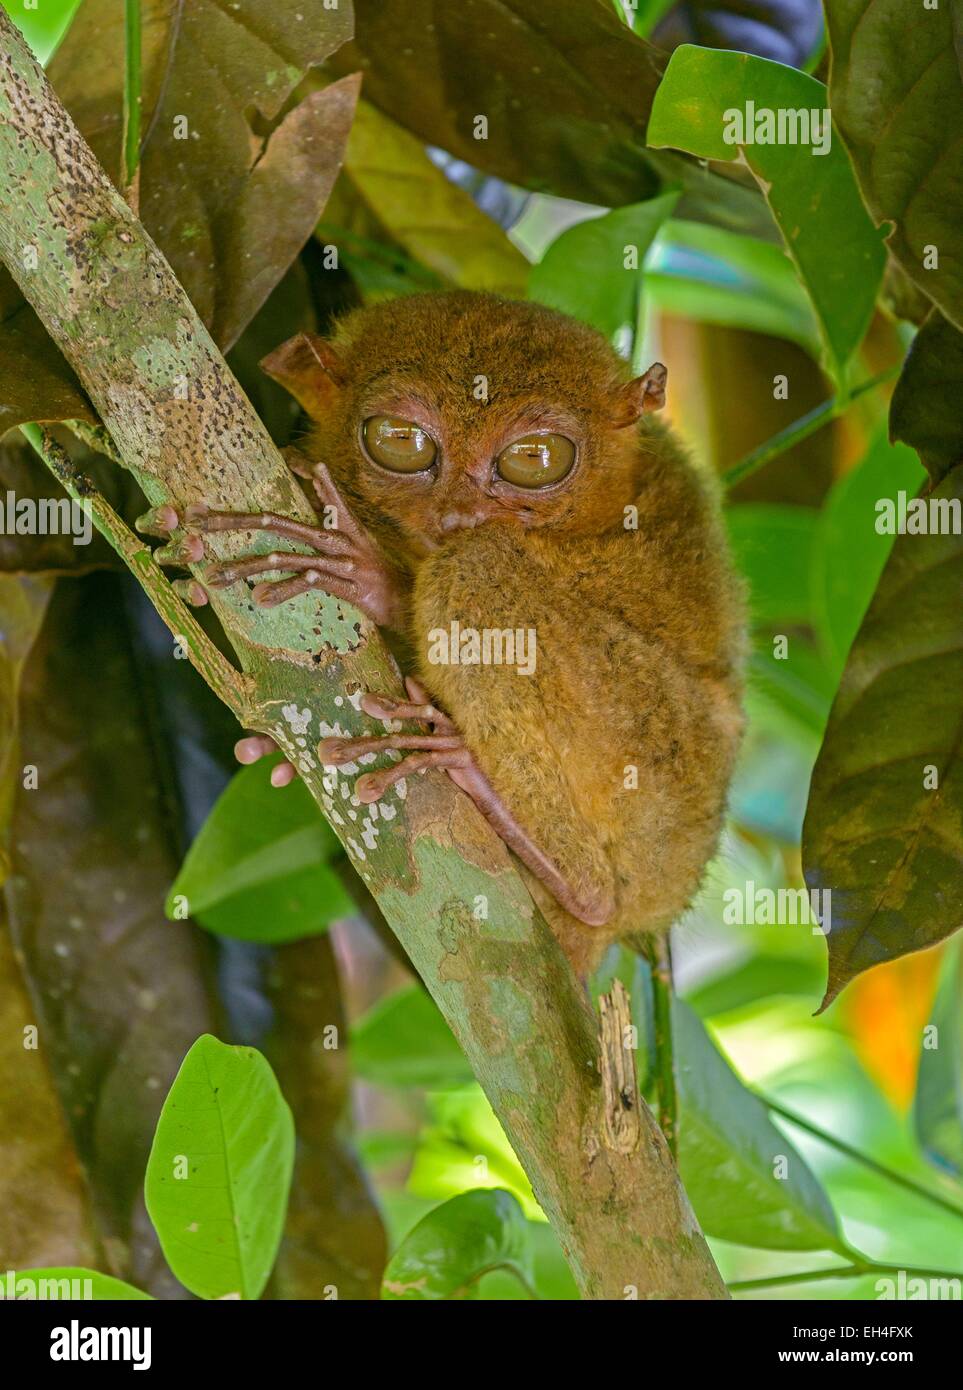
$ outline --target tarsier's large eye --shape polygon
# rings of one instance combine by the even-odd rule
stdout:
[[[365,448],[371,459],[385,469],[402,473],[411,473],[424,470],[431,466],[436,457],[437,449],[435,442],[428,433],[415,423],[397,417],[380,415],[368,418],[363,424],[362,435]]]
[[[575,444],[565,436],[551,433],[533,434],[518,438],[498,455],[496,470],[499,476],[509,483],[522,488],[538,489],[559,481],[571,471],[576,455]]]

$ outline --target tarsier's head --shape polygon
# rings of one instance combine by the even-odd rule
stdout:
[[[299,334],[261,364],[294,394],[315,423],[309,448],[363,511],[386,518],[415,550],[433,549],[456,530],[497,521],[587,534],[620,525],[624,509],[637,492],[646,452],[637,421],[664,402],[665,369],[657,363],[643,376],[629,382],[626,366],[600,334],[569,317],[539,305],[468,291],[408,296],[354,311],[341,320],[330,340]]]

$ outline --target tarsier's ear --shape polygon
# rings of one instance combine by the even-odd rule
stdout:
[[[667,370],[663,364],[656,362],[644,374],[625,385],[616,395],[612,413],[612,422],[618,429],[635,423],[643,413],[664,407]]]
[[[326,340],[315,334],[304,332],[292,337],[261,360],[260,367],[289,392],[312,418],[318,418],[325,413],[333,397],[345,379],[344,366],[334,349]]]

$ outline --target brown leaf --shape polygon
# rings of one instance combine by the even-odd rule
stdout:
[[[355,92],[349,82],[328,100],[311,99],[294,110],[272,134],[270,129],[308,68],[323,61],[351,36],[352,18],[349,0],[332,9],[321,0],[235,0],[228,6],[213,0],[145,0],[143,7],[143,128],[139,214],[221,347],[228,347],[288,268],[312,230],[340,164]],[[114,0],[85,0],[48,69],[54,86],[111,177],[119,178],[123,63],[123,10]]]
[[[0,1211],[0,1270],[43,1266],[95,1264],[96,1255],[85,1184],[49,1069],[38,1021],[4,923],[0,922]],[[21,782],[21,763],[17,725],[20,680],[24,663],[41,626],[52,586],[41,580],[4,577],[0,579],[0,623],[3,633],[0,654],[0,823],[4,845],[4,873],[8,862],[6,843],[14,784]]]
[[[890,438],[904,442],[915,448],[932,479],[938,483],[948,471],[963,460],[963,412],[960,405],[963,394],[963,334],[934,308],[912,343],[891,401],[890,416]]]
[[[661,181],[645,151],[645,130],[652,99],[668,57],[630,31],[610,5],[593,0],[570,0],[564,5],[545,5],[542,0],[474,0],[473,4],[440,5],[434,0],[355,0],[356,38],[335,60],[338,71],[362,70],[366,97],[418,136],[507,181],[609,206],[641,200],[657,192]],[[487,135],[479,139],[476,119],[487,119]]]
[[[40,323],[32,309],[27,305],[6,269],[0,266],[0,436],[24,422],[45,422],[76,418],[93,422],[97,418],[73,372]],[[39,265],[36,273],[43,273]]]
[[[944,530],[898,535],[874,596],[849,655],[813,775],[803,837],[803,860],[809,889],[830,890],[829,977],[824,1008],[855,975],[875,965],[936,944],[963,924],[963,649],[963,535]],[[963,467],[958,467],[925,500],[963,508]]]
[[[229,243],[222,248],[224,283],[213,325],[212,333],[218,343],[231,345],[264,302],[286,270],[317,223],[337,175],[354,114],[361,79],[350,76],[308,96],[290,112],[270,137],[263,154],[245,182],[228,228]]]

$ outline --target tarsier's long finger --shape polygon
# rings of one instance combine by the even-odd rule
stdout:
[[[251,589],[251,596],[258,606],[271,608],[287,601],[302,593],[321,590],[355,604],[358,596],[357,586],[351,580],[330,574],[316,561],[314,566],[306,571],[305,577],[279,581],[265,581]]]
[[[436,724],[436,732],[447,732],[454,729],[452,722],[429,701],[416,703],[374,693],[366,693],[361,697],[360,704],[362,711],[375,718],[382,719],[417,720]]]
[[[286,552],[272,552],[268,554],[211,564],[204,574],[205,583],[214,588],[226,588],[238,581],[258,574],[275,571],[305,573],[308,577],[315,572],[319,577],[311,582],[317,585],[323,581],[324,574],[330,573],[346,579],[351,577],[352,566],[350,561],[326,560],[322,568],[317,556],[307,556]]]
[[[336,765],[353,761],[358,757],[370,753],[380,753],[396,749],[413,749],[431,751],[456,751],[464,747],[461,738],[456,735],[434,733],[398,734],[378,736],[364,736],[352,738],[335,737],[323,740],[318,744],[318,754],[325,765]]]
[[[152,509],[138,517],[134,524],[137,531],[143,534],[164,537],[169,536],[181,523],[176,509],[171,504],[165,504]]]
[[[354,519],[349,508],[342,497],[327,468],[323,463],[317,462],[311,467],[309,475],[321,506],[334,508],[338,530],[356,539],[360,536],[360,529]]]
[[[250,765],[262,758],[278,751],[278,745],[269,735],[254,735],[243,738],[235,744],[234,751],[236,759],[244,765]],[[272,769],[270,779],[273,786],[282,787],[291,783],[297,775],[294,765],[285,760]]]
[[[202,537],[195,534],[187,534],[175,540],[169,540],[167,544],[154,550],[153,555],[156,562],[163,566],[184,566],[197,563],[205,557],[205,545]]]
[[[265,531],[286,537],[326,555],[343,555],[352,550],[349,541],[335,531],[321,528],[273,513],[240,513],[211,511],[207,504],[199,503],[187,507],[184,517],[184,525],[191,530],[204,533],[248,530]]]
[[[202,585],[194,579],[184,578],[172,581],[171,587],[177,596],[184,602],[193,607],[205,606],[209,601],[208,595]]]
[[[398,763],[371,773],[367,773],[357,779],[354,791],[360,803],[367,804],[378,801],[389,787],[403,778],[427,771],[432,768],[449,768],[463,766],[470,757],[462,745],[454,750],[438,750],[411,754]]]

